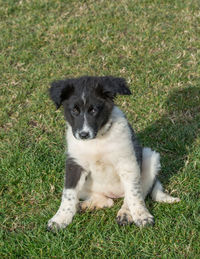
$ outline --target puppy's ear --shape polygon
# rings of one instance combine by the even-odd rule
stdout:
[[[131,93],[124,78],[119,78],[108,76],[110,77],[104,77],[100,78],[100,81],[97,88],[97,91],[106,98],[109,98],[113,100],[116,96],[117,94],[122,95],[131,95]]]
[[[74,90],[74,84],[73,79],[67,79],[65,80],[61,80],[52,82],[51,84],[51,88],[49,89],[50,97],[53,101],[55,104],[57,109],[59,108],[64,100],[68,99],[73,92]]]

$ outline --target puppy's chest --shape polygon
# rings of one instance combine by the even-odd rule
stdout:
[[[104,142],[95,141],[91,143],[81,143],[75,147],[70,149],[70,155],[72,155],[81,166],[87,170],[95,174],[99,174],[101,172],[111,173],[114,169],[115,159],[115,155],[113,151],[115,147],[113,147],[109,145]]]
[[[108,153],[104,152],[105,153],[99,153],[92,157],[91,156],[88,162],[88,171],[90,172],[89,179],[90,184],[88,186],[92,185],[91,186],[92,191],[102,192],[102,188],[104,190],[104,194],[107,196],[112,197],[117,197],[121,195],[121,188],[117,188],[120,189],[120,195],[115,193],[119,193],[115,189],[116,186],[120,186],[120,181],[119,176],[118,176],[116,167]]]
[[[122,197],[123,195],[123,190],[118,173],[117,174],[117,169],[113,159],[113,153],[111,152],[106,152],[108,151],[105,147],[103,152],[93,152],[86,158],[87,168],[89,175],[88,179],[86,183],[87,186],[87,190],[89,190],[93,192],[101,193],[106,196],[111,198],[115,198]]]
[[[91,173],[91,177],[96,180],[100,182],[105,181],[106,181],[109,179],[113,178],[116,173],[115,170],[116,172],[114,165],[108,160],[104,158],[104,159],[100,157],[95,157],[98,159],[90,160],[88,164],[90,173]]]

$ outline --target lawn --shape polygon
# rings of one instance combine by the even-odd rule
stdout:
[[[74,1],[66,0],[33,0],[0,0],[0,72],[1,76],[0,93],[0,158],[0,258],[200,258],[199,236],[200,230],[200,99],[200,4],[198,0],[121,0],[117,1],[99,0]],[[113,208],[79,214],[75,216],[73,223],[59,233],[46,232],[46,223],[55,213],[60,203],[63,184],[65,157],[65,125],[62,109],[57,111],[48,96],[49,85],[52,80],[82,75],[109,75],[125,77],[133,94],[129,97],[118,97],[116,101],[128,118],[144,146],[149,146],[161,153],[162,170],[160,176],[165,188],[173,195],[181,198],[181,202],[173,205],[156,203],[149,198],[146,203],[150,211],[155,217],[155,227],[140,229],[134,225],[120,228],[116,223],[115,218],[123,200],[117,200]]]

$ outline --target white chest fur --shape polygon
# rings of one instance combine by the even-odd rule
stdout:
[[[132,156],[133,152],[133,149],[131,141],[130,133],[126,119],[121,111],[116,107],[113,110],[111,118],[112,120],[112,125],[110,129],[105,134],[98,136],[92,140],[78,140],[73,136],[71,127],[68,127],[67,135],[68,151],[69,155],[75,159],[77,163],[83,167],[86,171],[90,172],[87,182],[87,189],[91,191],[100,192],[104,191],[104,195],[115,198],[123,196],[123,187],[121,183],[118,175],[116,166],[123,157]]]

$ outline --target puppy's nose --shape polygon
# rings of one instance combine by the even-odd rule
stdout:
[[[79,137],[82,139],[88,139],[89,137],[89,132],[83,131],[79,133]]]

